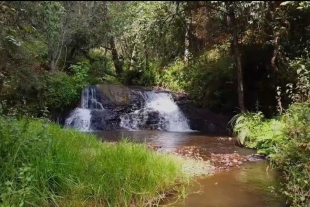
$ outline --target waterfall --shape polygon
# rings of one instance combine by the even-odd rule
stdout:
[[[96,93],[96,89],[94,88],[88,87],[82,91],[81,98],[81,107],[76,108],[69,116],[65,121],[65,126],[71,126],[79,130],[80,131],[90,131],[91,129],[91,109],[95,109],[104,110],[104,109],[101,103],[97,101]]]
[[[88,109],[80,108],[76,108],[65,121],[65,126],[71,126],[79,130],[80,131],[88,131],[91,129],[91,125],[90,121],[91,117],[91,111]]]
[[[145,125],[150,116],[150,112],[156,112],[159,114],[158,127],[159,130],[176,131],[191,131],[186,118],[174,101],[171,94],[162,92],[157,93],[152,91],[147,91],[142,93],[143,98],[145,102],[144,108],[135,111],[129,114],[125,114],[121,116],[121,121],[120,126],[130,130],[138,130],[140,126]]]
[[[85,89],[82,92],[81,100],[81,104],[82,108],[87,109],[99,109],[104,110],[104,108],[101,103],[97,101],[96,90],[95,88],[89,87]]]
[[[125,96],[122,96],[112,91],[109,91],[109,96],[119,100],[122,98],[128,101],[116,104],[102,92],[98,86],[89,86],[81,92],[81,103],[79,107],[74,110],[65,121],[65,127],[73,127],[81,131],[104,130],[117,130],[121,129],[134,130],[152,129],[170,131],[192,131],[189,126],[187,119],[174,101],[171,93],[137,90],[129,90],[129,94]]]

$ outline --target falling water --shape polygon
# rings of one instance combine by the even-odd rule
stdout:
[[[159,113],[159,120],[160,124],[158,129],[162,130],[173,131],[192,131],[189,126],[186,118],[179,108],[173,100],[171,94],[167,93],[156,93],[152,91],[147,91],[142,93],[143,98],[145,101],[145,105],[143,109],[140,109],[128,114],[121,116],[121,121],[120,125],[125,128],[131,130],[138,130],[140,125],[144,125],[150,115],[150,111],[154,111]],[[143,110],[141,114],[141,110]]]
[[[96,90],[97,89],[89,87],[85,89],[82,92],[81,102],[82,108],[89,109],[99,109],[104,110],[104,108],[101,103],[97,101]]]
[[[134,112],[118,114],[118,118],[114,118],[114,120],[120,120],[120,122],[116,122],[120,128],[123,128],[129,130],[154,129],[169,131],[192,131],[190,128],[186,118],[174,101],[170,93],[149,91],[134,91],[133,93],[141,97],[137,99],[140,103]],[[109,124],[99,120],[104,120],[112,113],[116,113],[104,108],[101,102],[102,98],[100,92],[97,91],[95,87],[91,86],[83,90],[81,96],[81,106],[74,110],[65,121],[65,126],[70,126],[82,131],[87,131],[96,130],[97,128],[94,124],[93,129],[91,119],[98,127],[98,124]],[[99,113],[102,117],[98,118],[98,111],[104,111],[107,113]],[[94,115],[93,111],[97,111],[96,116]]]
[[[95,109],[104,110],[104,109],[101,103],[97,101],[96,93],[96,89],[94,88],[88,87],[82,91],[81,100],[81,108],[76,108],[69,116],[65,121],[65,126],[71,126],[81,131],[90,131],[91,129],[91,109]]]
[[[65,121],[65,126],[71,126],[81,131],[89,131],[91,128],[90,124],[91,125],[90,121],[91,117],[91,111],[88,109],[80,108],[76,108]]]

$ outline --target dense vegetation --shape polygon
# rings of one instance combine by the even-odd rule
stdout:
[[[57,122],[70,109],[78,103],[81,91],[87,84],[106,83],[121,83],[127,85],[158,86],[176,91],[187,92],[196,103],[219,113],[232,114],[243,112],[236,121],[234,130],[238,135],[240,142],[267,155],[275,166],[284,171],[284,191],[295,206],[304,206],[309,198],[309,147],[308,127],[309,73],[310,4],[306,1],[241,1],[229,2],[207,1],[150,2],[91,1],[86,2],[54,1],[22,1],[16,2],[0,1],[0,114],[19,118],[25,115],[29,117],[46,117]],[[18,132],[24,130],[21,125],[14,122]],[[3,202],[11,196],[1,198]],[[7,140],[12,143],[13,137]],[[1,141],[1,151],[4,146]]]
[[[310,167],[309,163],[310,153],[310,121],[309,84],[310,78],[308,75],[309,65],[302,65],[298,70],[298,79],[296,88],[291,86],[290,95],[292,102],[288,109],[284,110],[279,107],[279,115],[271,119],[265,119],[262,112],[247,112],[236,115],[232,120],[235,132],[240,143],[252,148],[256,148],[258,152],[267,156],[273,166],[281,171],[283,183],[283,187],[281,190],[289,199],[293,206],[301,207],[310,205]]]
[[[188,180],[188,176],[184,173],[182,167],[185,162],[170,155],[160,154],[152,151],[144,145],[123,141],[114,145],[99,141],[94,135],[80,133],[70,129],[62,129],[56,125],[47,123],[41,120],[32,121],[25,119],[18,121],[12,118],[0,118],[0,134],[1,138],[0,149],[0,206],[51,206],[55,205],[66,206],[87,206],[93,204],[107,206],[128,206],[132,204],[140,206],[147,206],[158,203],[165,193],[179,190]]]
[[[269,117],[276,114],[277,102],[275,98],[277,86],[284,89],[288,83],[296,84],[296,68],[291,65],[298,57],[305,61],[308,57],[309,11],[308,2],[198,2],[136,2],[132,1],[122,2],[12,2],[2,1],[0,5],[1,18],[0,49],[0,92],[3,112],[7,114],[38,116],[47,115],[54,120],[77,103],[82,88],[89,84],[108,82],[130,85],[158,86],[177,91],[187,92],[200,106],[204,106],[219,113],[235,113],[240,111],[260,109]],[[290,103],[286,93],[281,93],[284,108]]]

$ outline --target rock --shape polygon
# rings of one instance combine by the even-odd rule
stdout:
[[[160,129],[164,130],[167,125],[162,118],[161,119],[159,113],[160,112],[145,108],[145,91],[152,90],[144,87],[126,87],[122,85],[102,84],[95,85],[90,85],[87,89],[83,91],[83,101],[87,100],[87,103],[80,103],[80,105],[84,105],[88,107],[83,107],[92,111],[91,126],[93,130],[115,130],[120,129],[119,125],[121,117],[126,115],[130,124],[139,119],[136,126],[140,129]],[[195,102],[189,99],[188,95],[184,93],[177,93],[161,90],[155,90],[158,92],[170,93],[178,106],[188,120],[191,129],[214,134],[227,134],[227,130],[226,126],[229,120],[229,118],[216,114],[205,108],[199,108]],[[97,112],[100,110],[106,112]]]
[[[212,134],[215,134],[228,135],[227,125],[230,119],[230,117],[226,117],[219,115],[216,114],[205,108],[199,108],[194,106],[192,102],[188,102],[180,101],[177,103],[179,107],[189,121],[189,126],[190,124],[191,129],[200,131]]]
[[[108,131],[111,130],[115,130],[120,129],[119,125],[120,119],[117,113],[110,110],[92,110],[91,113],[91,126],[93,130],[104,130]]]

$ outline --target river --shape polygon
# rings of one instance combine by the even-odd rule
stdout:
[[[269,169],[267,161],[261,159],[260,161],[248,162],[244,163],[238,167],[234,167],[227,171],[218,172],[211,176],[202,178],[197,178],[192,184],[187,187],[186,192],[187,195],[185,199],[178,199],[174,197],[170,197],[162,203],[163,206],[182,207],[286,207],[284,200],[273,192],[272,189],[277,189],[279,185],[277,179],[277,173],[273,170]],[[248,155],[256,152],[252,150],[236,146],[231,138],[218,136],[208,136],[199,132],[169,132],[149,130],[144,131],[106,131],[96,132],[97,136],[104,140],[111,141],[117,141],[123,138],[127,138],[137,142],[145,142],[149,144],[160,146],[160,150],[165,151],[173,151],[179,147],[190,146],[195,146],[200,148],[201,156],[207,160],[210,153],[219,154],[226,154],[237,153],[241,155]]]

